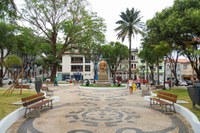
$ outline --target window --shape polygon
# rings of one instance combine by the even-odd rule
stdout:
[[[85,59],[85,63],[90,63],[90,60],[86,58]]]
[[[136,69],[136,64],[134,64],[134,69]]]
[[[135,55],[132,55],[131,58],[131,60],[135,60]]]
[[[136,64],[131,64],[131,68],[134,69],[136,69]]]
[[[187,64],[183,64],[183,69],[187,69]]]
[[[159,66],[160,71],[162,68],[162,66]]]
[[[177,68],[177,70],[180,70],[180,65],[178,63]]]
[[[71,57],[71,63],[83,63],[83,57]]]
[[[90,65],[85,65],[85,71],[89,72],[90,70]]]
[[[82,72],[83,70],[83,65],[71,65],[71,71],[74,72],[79,72],[77,71]]]
[[[59,68],[58,66],[58,71],[61,72],[62,70],[62,66],[60,66]]]

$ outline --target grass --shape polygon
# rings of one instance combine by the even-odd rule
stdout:
[[[21,94],[20,96],[20,92],[19,90],[15,90],[13,93],[6,96],[7,95],[3,95],[3,93],[4,93],[6,89],[0,89],[0,120],[6,116],[10,113],[17,109],[21,107],[23,105],[13,105],[12,103],[19,101],[21,101],[21,98],[26,97],[37,93],[35,91],[27,90],[23,90],[22,96]]]
[[[178,100],[184,100],[190,103],[179,103],[180,105],[185,107],[195,114],[200,121],[200,110],[195,108],[193,108],[191,99],[190,99],[187,89],[179,88],[175,88],[171,90],[161,90],[163,91],[178,95]],[[156,94],[158,91],[155,91]]]

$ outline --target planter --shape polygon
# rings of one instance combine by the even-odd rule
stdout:
[[[187,87],[188,92],[191,99],[193,103],[193,106],[194,108],[196,104],[200,106],[200,87],[198,86],[194,86],[192,87]]]

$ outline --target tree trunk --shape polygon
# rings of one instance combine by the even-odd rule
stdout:
[[[148,83],[149,81],[149,77],[148,74],[149,76],[149,71],[148,67],[149,65],[147,61],[146,63],[146,67],[147,65],[146,70],[146,79]]]
[[[51,82],[53,82],[55,77],[56,77],[57,69],[57,64],[55,63],[52,64],[51,75]]]
[[[157,55],[157,84],[159,85],[160,84],[159,71],[159,59]]]
[[[131,35],[129,33],[129,79],[131,79],[131,54],[132,56],[131,51]]]

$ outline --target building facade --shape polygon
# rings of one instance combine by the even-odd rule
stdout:
[[[184,80],[193,80],[193,78],[196,79],[196,74],[193,70],[189,60],[187,59],[178,59],[177,68],[176,67],[177,77],[179,81]],[[171,72],[171,65],[169,61],[167,61],[166,64],[166,80],[167,80],[171,79],[171,76],[173,80],[174,79],[174,75]]]
[[[58,80],[66,81],[64,80],[73,79],[79,80],[88,79],[94,79],[94,63],[89,60],[90,59],[85,58],[85,56],[78,53],[67,53],[67,52],[62,55],[62,62],[61,64],[62,68],[60,68],[60,72],[59,70],[57,74]]]
[[[93,62],[86,58],[85,57],[85,56],[75,52],[76,53],[67,53],[67,52],[63,54],[62,59],[61,67],[58,71],[57,75],[58,79],[64,81],[68,79],[84,80],[85,79],[94,79],[95,74],[94,73],[94,69],[95,67]],[[150,70],[145,61],[140,59],[138,56],[139,50],[137,49],[132,49],[131,62],[131,77],[134,79],[142,79],[150,81],[153,79],[151,79]],[[177,71],[177,74],[178,80],[182,80],[186,79],[191,80],[196,77],[196,74],[194,73],[190,63],[188,59],[179,59],[178,61],[176,73]],[[116,74],[116,78],[122,81],[127,81],[127,80],[129,76],[129,63],[128,59],[126,60],[122,60],[117,70]],[[164,62],[160,62],[162,63],[159,63],[159,68],[158,68],[155,65],[153,69],[154,71],[154,80],[158,82],[158,77],[157,70],[158,69],[159,69],[159,79],[161,83],[164,81]],[[172,73],[171,74],[171,69],[170,62],[166,61],[165,79],[168,80],[172,78],[173,79],[174,77]],[[112,76],[111,75],[108,70],[109,77],[110,76]],[[112,77],[110,77],[108,79],[112,79]]]
[[[138,55],[139,51],[136,47],[136,49],[132,49],[131,52],[131,77],[134,79],[138,79],[139,77],[139,73],[138,69],[139,71],[138,62],[139,58]],[[117,80],[118,79],[122,81],[127,81],[127,80],[129,77],[129,61],[128,59],[126,60],[122,60],[120,64],[116,73]]]

